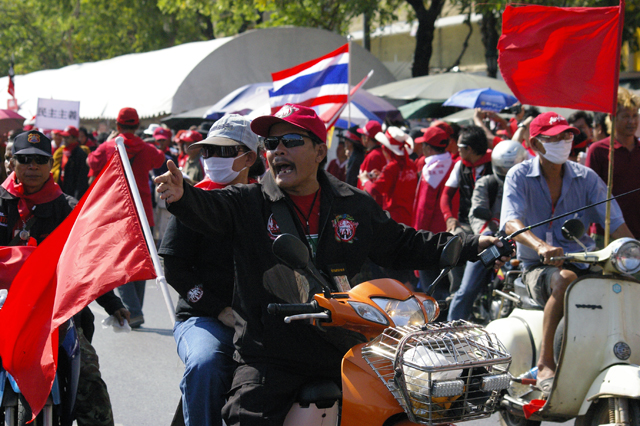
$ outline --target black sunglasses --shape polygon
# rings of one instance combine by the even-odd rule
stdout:
[[[281,141],[286,148],[291,148],[304,145],[304,137],[303,135],[291,133],[292,134],[286,134],[282,136],[272,136],[264,138],[264,144],[266,149],[272,151],[276,149]],[[312,139],[309,135],[308,138]]]
[[[34,160],[36,164],[41,165],[47,164],[51,158],[44,155],[39,155],[15,154],[14,157],[18,163],[23,164],[30,164]]]
[[[237,145],[231,146],[209,145],[201,145],[201,151],[202,157],[206,159],[211,157],[228,158],[232,158],[237,156],[241,152],[246,152],[243,146]]]

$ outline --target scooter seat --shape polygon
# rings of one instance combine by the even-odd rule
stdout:
[[[522,276],[516,278],[514,282],[514,290],[516,294],[520,297],[521,303],[520,308],[528,310],[542,310],[545,308],[539,305],[531,296],[527,287],[522,280]]]
[[[321,409],[329,408],[334,405],[335,402],[341,399],[342,395],[340,388],[332,381],[325,380],[323,381],[311,382],[304,385],[302,387],[299,391],[296,402],[298,402],[301,407],[309,407],[310,404],[314,404]]]

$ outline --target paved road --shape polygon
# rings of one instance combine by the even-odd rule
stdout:
[[[173,338],[171,321],[160,290],[154,281],[148,281],[143,309],[146,323],[139,329],[128,333],[114,333],[111,328],[103,330],[100,324],[106,316],[105,311],[95,302],[90,306],[96,318],[96,330],[93,342],[100,359],[100,368],[111,398],[116,426],[169,426],[180,397],[179,383],[183,373],[183,365],[176,352],[176,346]],[[176,293],[171,291],[174,305],[177,299]]]
[[[100,358],[100,368],[110,393],[116,426],[169,426],[180,397],[179,384],[183,370],[183,365],[176,353],[175,342],[172,335],[172,325],[159,288],[154,281],[148,281],[144,304],[145,324],[139,329],[127,334],[116,334],[110,329],[102,329],[100,323],[106,316],[104,310],[94,302],[91,307],[96,317],[96,330],[93,342]],[[464,423],[469,426],[498,426],[499,422],[497,414],[490,418]],[[176,293],[171,290],[173,302],[177,300]],[[551,426],[555,424],[544,422],[542,426]]]

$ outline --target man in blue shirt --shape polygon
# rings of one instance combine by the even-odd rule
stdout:
[[[571,150],[573,137],[580,132],[577,128],[569,126],[565,118],[552,111],[538,116],[530,125],[530,145],[539,155],[513,167],[506,176],[501,215],[501,229],[510,234],[525,227],[599,201],[606,199],[606,185],[592,170],[577,163],[567,160]],[[535,300],[544,307],[543,336],[538,363],[538,385],[546,394],[550,390],[556,367],[553,352],[553,340],[556,328],[563,314],[564,295],[569,284],[588,271],[587,265],[575,264],[562,265],[563,261],[551,261],[552,257],[562,256],[564,252],[575,252],[583,250],[576,242],[565,239],[561,232],[562,224],[569,218],[579,218],[587,228],[593,221],[604,225],[606,206],[601,204],[523,233],[516,237],[518,258],[524,266],[523,280]],[[633,237],[626,225],[617,203],[611,202],[611,226],[613,238]],[[589,249],[593,249],[596,243],[585,235],[580,239]],[[541,255],[545,262],[540,263]]]

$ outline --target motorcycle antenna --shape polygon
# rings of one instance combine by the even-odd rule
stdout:
[[[514,249],[514,246],[511,240],[515,237],[534,228],[587,209],[635,192],[640,191],[640,187],[636,189],[617,195],[595,203],[574,210],[563,214],[520,229],[505,237],[499,237],[503,245],[501,248],[493,245],[486,249],[477,256],[486,268],[492,266],[495,261],[502,256],[510,255]]]
[[[640,187],[635,189],[598,202],[592,204],[584,207],[579,208],[561,215],[557,216],[551,218],[518,230],[507,236],[508,239],[511,239],[520,234],[528,231],[536,227],[570,215],[604,203],[634,192],[640,191]]]

